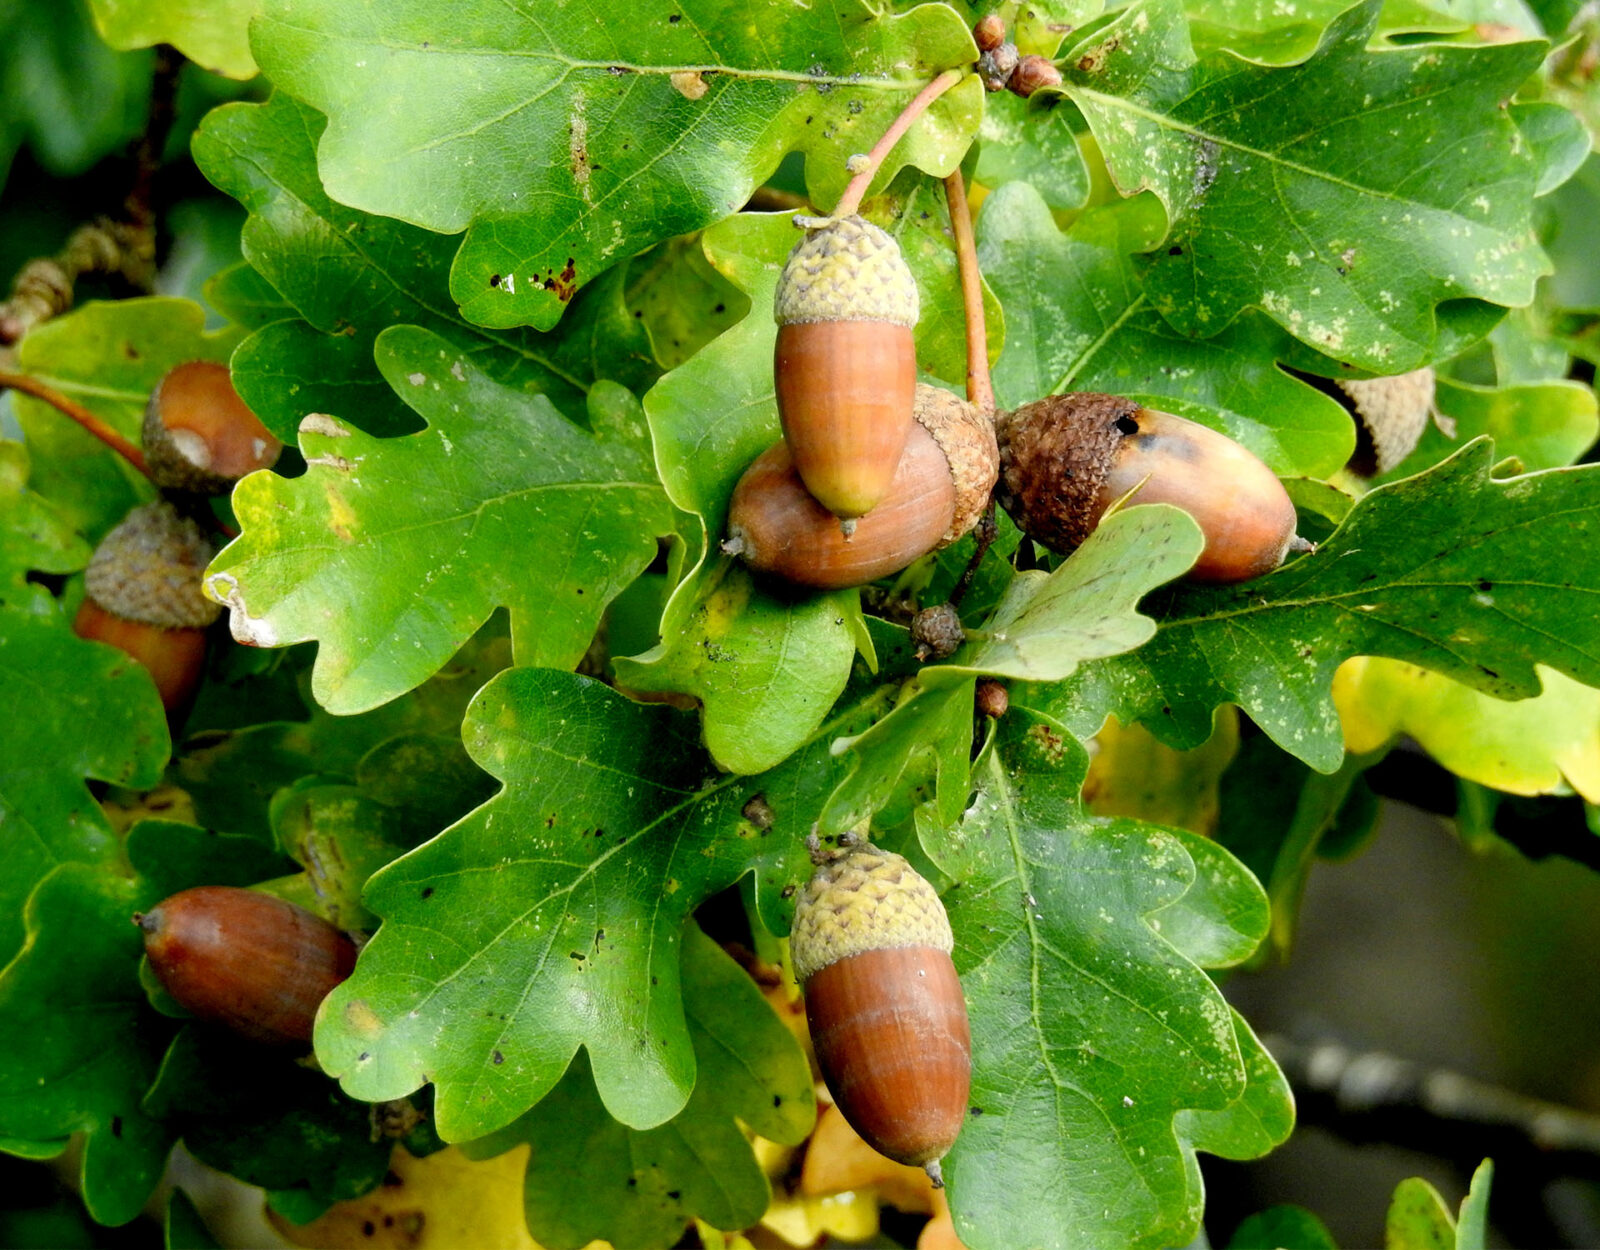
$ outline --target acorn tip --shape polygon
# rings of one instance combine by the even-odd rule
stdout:
[[[926,1162],[923,1166],[935,1189],[944,1189],[945,1183],[942,1174],[941,1162],[938,1158]]]

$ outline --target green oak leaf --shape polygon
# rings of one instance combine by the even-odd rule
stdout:
[[[864,734],[835,746],[854,751],[858,765],[830,799],[821,821],[824,833],[847,830],[895,795],[895,786],[919,751],[930,748],[941,762],[938,769],[941,815],[954,820],[968,790],[964,759],[970,740],[972,685],[983,676],[1035,682],[1060,682],[1084,662],[1135,650],[1156,633],[1156,622],[1135,609],[1146,593],[1184,573],[1199,555],[1204,542],[1197,525],[1179,509],[1159,504],[1126,509],[1109,515],[1082,546],[1050,575],[1036,570],[1017,574],[978,636],[947,663],[924,666],[900,694],[893,710]]]
[[[149,394],[168,370],[188,360],[224,361],[242,336],[237,328],[206,333],[204,309],[189,300],[155,297],[90,304],[37,326],[22,340],[18,353],[19,368],[90,410],[136,444]],[[135,505],[154,497],[150,483],[115,453],[48,404],[17,393],[11,399],[30,451],[33,488],[57,507],[75,528],[96,542]]]
[[[599,1095],[610,1115],[633,1128],[653,1128],[681,1112],[695,1083],[696,1060],[679,992],[679,936],[684,918],[705,899],[756,867],[762,923],[772,932],[786,932],[792,892],[812,871],[802,844],[838,771],[827,741],[862,725],[884,694],[874,689],[846,707],[779,768],[752,778],[716,776],[699,747],[693,719],[666,707],[638,705],[590,679],[549,670],[513,669],[492,680],[475,700],[463,732],[470,754],[505,786],[489,803],[371,878],[364,902],[384,920],[352,975],[325,1003],[316,1037],[319,1060],[354,1097],[373,1100],[404,1096],[430,1080],[436,1085],[437,1128],[447,1140],[475,1139],[508,1125],[554,1088],[580,1046],[586,1047]]]
[[[62,621],[6,608],[0,611],[0,705],[17,713],[0,719],[0,830],[4,830],[5,867],[0,876],[0,960],[14,954],[23,939],[23,905],[36,885],[60,864],[73,862],[107,866],[116,864],[120,850],[112,830],[85,783],[88,778],[129,786],[153,786],[167,757],[169,741],[161,703],[147,671],[116,648],[76,638]]]
[[[172,1024],[149,1010],[137,973],[143,940],[128,918],[161,898],[143,883],[107,871],[104,864],[62,863],[39,884],[26,905],[28,940],[20,955],[0,974],[0,1010],[12,1028],[0,1067],[0,1135],[42,1141],[83,1132],[82,1194],[90,1215],[103,1224],[123,1224],[133,1219],[160,1178],[173,1137],[168,1127],[142,1112],[140,1101],[154,1074]]]
[[[1590,685],[1600,685],[1600,618],[1591,610],[1598,580],[1583,558],[1600,532],[1600,468],[1554,470],[1500,480],[1489,477],[1494,445],[1479,438],[1427,473],[1376,489],[1359,501],[1336,532],[1316,552],[1255,581],[1227,588],[1175,587],[1145,605],[1160,622],[1156,636],[1136,653],[1087,664],[1049,695],[1045,705],[1080,733],[1092,734],[1108,711],[1125,723],[1141,720],[1164,741],[1186,750],[1210,737],[1213,707],[1235,702],[1283,748],[1324,773],[1338,768],[1344,751],[1330,692],[1334,670],[1351,655],[1380,655],[1420,664],[1499,698],[1524,698],[1539,692],[1535,660]]]
[[[954,885],[945,894],[973,1030],[972,1113],[944,1165],[958,1234],[969,1247],[1155,1247],[1185,1244],[1197,1228],[1203,1198],[1193,1151],[1202,1148],[1243,1155],[1275,1143],[1288,1128],[1286,1085],[1254,1078],[1244,1056],[1271,1065],[1257,1044],[1241,1043],[1232,1011],[1194,959],[1216,955],[1233,963],[1260,940],[1268,919],[1264,897],[1241,864],[1202,839],[1127,820],[1095,821],[1079,805],[1087,755],[1064,726],[1015,703],[973,771],[977,796],[959,824],[947,830],[919,821],[922,844]],[[1227,1114],[1244,1098],[1249,1111]]]
[[[997,93],[987,101],[979,136],[981,143],[973,181],[995,188],[1014,181],[1029,183],[1051,209],[1075,209],[1083,206],[1090,193],[1090,175],[1073,124],[1076,110],[1062,106],[1061,96],[1042,92],[1027,100],[1010,93]]]
[[[644,0],[617,23],[592,3],[555,8],[474,0],[454,6],[446,24],[427,0],[350,4],[337,0],[271,0],[255,29],[254,50],[269,78],[330,117],[318,154],[322,182],[342,204],[451,235],[472,226],[454,267],[451,291],[469,319],[488,326],[554,326],[574,291],[610,265],[660,240],[707,225],[738,209],[787,150],[803,151],[813,202],[832,203],[845,185],[847,157],[867,150],[919,88],[939,70],[968,63],[976,56],[966,25],[950,8],[930,3],[902,16],[880,12],[861,0],[826,0],[802,7],[783,0],[753,0],[731,14],[721,0]],[[905,163],[942,176],[955,168],[977,128],[983,90],[973,77],[946,94],[912,130],[880,175],[885,183]]]
[[[1202,51],[1227,49],[1241,58],[1259,64],[1277,66],[1292,65],[1312,57],[1328,26],[1350,8],[1351,0],[1299,0],[1289,11],[1269,0],[1186,0],[1184,6],[1195,46]],[[1380,39],[1402,34],[1449,34],[1469,29],[1470,19],[1462,15],[1448,15],[1417,0],[1384,0],[1375,32]]]
[[[715,269],[706,256],[698,233],[670,238],[638,257],[628,267],[627,306],[646,328],[657,363],[665,370],[677,368],[718,335],[744,318],[751,309],[749,298]]]
[[[92,551],[55,507],[28,488],[28,452],[22,443],[0,439],[0,610],[20,608],[48,615],[55,611],[55,601],[46,590],[27,581],[29,572],[63,574],[78,571],[86,566]]]
[[[258,72],[248,45],[248,25],[261,10],[261,0],[88,0],[101,36],[114,48],[128,50],[167,42],[205,69],[229,77],[246,80]]]
[[[673,522],[649,459],[644,422],[631,395],[614,383],[599,384],[588,395],[592,431],[579,430],[543,398],[496,383],[446,340],[421,328],[401,326],[385,331],[378,342],[378,363],[395,391],[430,422],[425,432],[380,440],[321,415],[306,419],[300,437],[309,472],[298,480],[255,474],[235,488],[234,506],[245,533],[217,557],[207,575],[207,591],[231,607],[234,636],[264,645],[319,639],[312,689],[317,701],[335,714],[365,711],[412,688],[436,671],[501,604],[510,608],[514,651],[519,664],[571,667],[582,658],[607,603],[649,563]]]
[[[1144,291],[1151,304],[1182,334],[1212,336],[1248,308],[1259,307],[1296,337],[1333,357],[1386,374],[1426,364],[1436,335],[1435,304],[1466,296],[1508,306],[1529,303],[1535,279],[1550,268],[1532,233],[1530,215],[1537,161],[1500,106],[1538,65],[1546,45],[1530,42],[1477,46],[1432,44],[1368,52],[1380,0],[1365,0],[1330,22],[1314,56],[1289,68],[1262,67],[1221,52],[1196,60],[1176,0],[1145,0],[1081,36],[1068,54],[1066,92],[1082,109],[1121,191],[1154,190],[1172,221],[1166,240],[1142,258]]]
[[[516,1123],[468,1153],[481,1156],[483,1145],[497,1152],[524,1141],[532,1144],[523,1192],[528,1228],[540,1244],[554,1250],[579,1250],[596,1239],[641,1250],[664,1250],[678,1241],[690,1219],[700,1218],[718,1229],[738,1230],[756,1224],[771,1199],[771,1189],[739,1124],[770,1140],[797,1146],[808,1134],[816,1117],[810,1070],[802,1049],[745,972],[692,923],[683,935],[683,1001],[698,1068],[694,1091],[682,1112],[660,1127],[638,1131],[613,1120],[597,1097],[587,1061],[580,1054],[557,1087]],[[577,1188],[587,1196],[583,1204],[571,1201]]]
[[[296,317],[297,311],[249,262],[241,261],[210,276],[203,288],[204,299],[232,321],[248,329],[257,329],[273,322]]]
[[[1058,229],[1043,198],[1028,184],[1004,186],[986,200],[978,229],[980,263],[1005,307],[1010,333],[993,378],[1001,404],[1013,407],[1050,394],[1073,390],[1126,394],[1216,427],[1253,451],[1278,473],[1325,477],[1343,466],[1354,449],[1354,426],[1340,405],[1277,367],[1291,340],[1259,314],[1247,314],[1208,340],[1194,341],[1174,332],[1141,287],[1128,254],[1160,236],[1147,200],[1086,213],[1065,233]]]
[[[543,392],[567,415],[582,420],[584,390],[601,375],[641,389],[654,378],[647,333],[628,313],[622,301],[622,266],[604,289],[576,302],[572,325],[555,334],[488,330],[463,318],[449,290],[449,273],[458,240],[334,202],[319,182],[316,159],[327,121],[320,114],[279,92],[264,104],[233,104],[211,111],[192,143],[196,160],[207,177],[250,210],[242,238],[243,253],[264,280],[287,298],[312,329],[336,339],[319,345],[302,329],[294,340],[300,351],[275,364],[297,385],[321,396],[337,383],[349,407],[311,407],[272,379],[273,360],[265,344],[246,344],[243,354],[250,366],[240,384],[271,425],[289,431],[308,411],[328,411],[376,434],[399,415],[393,399],[370,399],[381,379],[371,362],[374,338],[391,324],[417,324],[446,338],[478,363],[480,369],[510,388]],[[318,372],[334,361],[333,373]]]
[[[1488,1214],[1493,1173],[1493,1160],[1485,1159],[1479,1164],[1472,1177],[1468,1193],[1461,1203],[1456,1233],[1456,1250],[1486,1250]]]
[[[616,682],[629,691],[687,693],[702,703],[705,746],[719,766],[733,773],[756,773],[777,765],[811,735],[845,687],[863,627],[858,599],[851,595],[815,595],[788,601],[762,593],[748,569],[725,557],[705,567],[685,588],[686,619],[672,621],[671,639],[638,656],[615,659]]]
[[[279,848],[305,870],[274,884],[273,892],[308,909],[348,933],[376,929],[376,919],[361,905],[361,893],[369,876],[408,849],[397,842],[397,811],[364,794],[358,786],[327,783],[319,777],[309,777],[275,794],[268,810]]]
[[[1238,1225],[1225,1250],[1277,1250],[1281,1247],[1295,1247],[1299,1250],[1338,1250],[1337,1244],[1321,1220],[1311,1212],[1296,1206],[1284,1204],[1271,1207],[1247,1218]]]
[[[4,178],[16,149],[26,143],[46,169],[59,176],[76,176],[140,135],[150,93],[151,59],[149,53],[117,53],[95,35],[86,7],[78,3],[41,5],[13,1],[0,12],[0,37],[7,51],[0,68],[0,182]]]
[[[1570,466],[1592,446],[1600,429],[1600,414],[1594,389],[1581,383],[1559,380],[1492,388],[1439,379],[1436,393],[1439,410],[1456,423],[1455,436],[1451,439],[1430,422],[1414,451],[1377,481],[1392,481],[1413,475],[1448,457],[1465,442],[1482,434],[1492,438],[1499,457],[1514,457],[1529,471]]]
[[[395,1142],[372,1131],[372,1107],[345,1097],[325,1075],[295,1063],[293,1054],[264,1051],[222,1030],[189,1024],[180,1029],[168,1049],[142,1103],[145,1113],[168,1127],[197,1159],[251,1185],[294,1195],[299,1213],[365,1194],[383,1183]],[[416,1155],[438,1148],[438,1142],[424,1128],[402,1142]]]
[[[1385,1250],[1455,1250],[1457,1242],[1455,1222],[1444,1200],[1432,1184],[1422,1178],[1413,1177],[1404,1180],[1396,1187],[1385,1219]]]

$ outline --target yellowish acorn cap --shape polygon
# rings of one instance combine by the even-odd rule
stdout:
[[[819,971],[840,960],[873,950],[929,945],[949,955],[953,948],[953,938],[945,908],[931,885],[900,855],[861,843],[818,867],[799,898],[791,934],[791,958],[796,978],[802,984]]]
[[[201,575],[214,554],[213,546],[197,524],[163,501],[135,508],[104,539],[94,553],[85,576],[87,594],[96,604],[117,617],[166,629],[205,628],[221,613],[221,605],[205,598],[201,590]]]
[[[791,252],[779,280],[775,298],[775,318],[778,326],[827,321],[882,321],[914,328],[919,316],[918,288],[896,242],[880,228],[855,215],[809,230]]]

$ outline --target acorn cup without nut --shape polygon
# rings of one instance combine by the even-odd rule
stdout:
[[[939,1161],[952,1147],[966,1116],[971,1075],[970,1032],[963,993],[951,957],[953,939],[944,907],[930,884],[902,857],[858,841],[842,841],[839,852],[828,855],[814,838],[810,846],[818,867],[798,899],[790,941],[792,965],[804,992],[811,1037],[820,1069],[841,1113],[868,1144],[895,1161],[925,1168],[938,1186],[943,1184]]]
[[[969,403],[939,388],[918,384],[912,432],[883,501],[856,521],[852,534],[843,534],[837,518],[806,491],[787,443],[776,443],[753,462],[739,481],[731,500],[725,553],[739,556],[751,569],[815,589],[838,589],[864,584],[899,571],[923,555],[957,540],[973,528],[987,503],[998,472],[998,456],[992,424]]]
[[[788,258],[775,291],[775,316],[778,326],[774,367],[778,413],[796,469],[811,495],[838,518],[856,518],[872,510],[887,494],[911,432],[916,376],[913,333],[919,310],[917,286],[893,238],[857,215],[811,228]]]
[[[254,470],[272,467],[283,447],[236,394],[228,366],[212,361],[196,361],[178,365],[166,374],[150,396],[141,433],[148,470],[158,487],[207,495],[226,494],[239,478]]]
[[[97,547],[85,575],[86,594],[72,625],[78,636],[116,646],[140,662],[151,673],[171,721],[182,713],[203,675],[207,641],[206,629],[220,615],[221,607],[203,596],[200,579],[215,550],[197,524],[164,501],[135,508]]]

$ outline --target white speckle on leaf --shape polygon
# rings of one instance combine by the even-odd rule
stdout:
[[[458,358],[451,366],[450,373],[457,381],[465,381],[465,374],[462,361]]]
[[[299,432],[308,433],[337,438],[348,437],[351,432],[331,417],[321,413],[312,413],[304,417],[299,424]]]
[[[427,380],[426,374],[420,372],[413,372],[407,376],[408,382],[414,386],[422,386]]]

